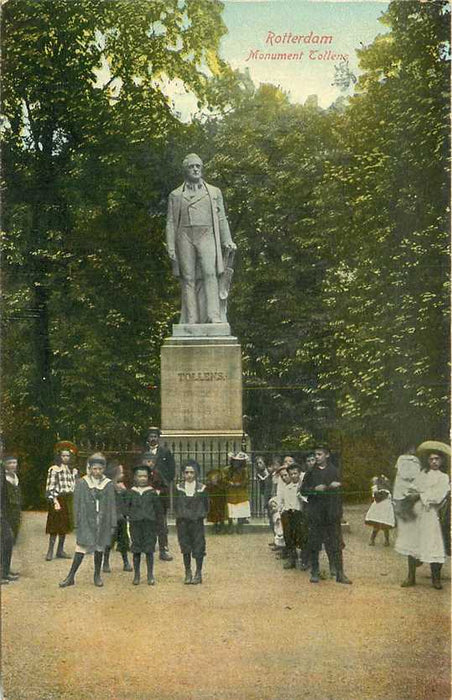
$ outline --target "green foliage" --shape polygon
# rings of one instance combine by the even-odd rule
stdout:
[[[342,155],[328,163],[317,191],[316,227],[323,240],[322,253],[329,262],[329,271],[324,283],[323,298],[330,320],[323,343],[313,348],[320,371],[320,391],[335,404],[344,429],[385,430],[403,442],[409,435],[417,441],[430,435],[447,436],[448,414],[448,298],[449,181],[448,154],[450,65],[444,50],[449,36],[449,14],[446,3],[393,2],[384,19],[392,30],[359,53],[364,72],[338,131]]]
[[[234,331],[241,340],[244,355],[245,413],[250,418],[247,426],[255,443],[269,448],[283,440],[287,448],[305,447],[322,422],[322,406],[313,400],[316,383],[316,371],[311,359],[303,350],[303,345],[317,336],[324,314],[320,301],[323,262],[316,237],[313,233],[313,193],[322,176],[325,158],[334,148],[335,115],[299,105],[291,105],[284,94],[272,86],[262,86],[250,99],[220,122],[213,137],[213,156],[208,165],[208,174],[223,190],[228,207],[230,222],[239,251],[239,262],[235,276],[229,315]]]
[[[163,245],[166,196],[178,179],[181,155],[200,128],[179,123],[167,92],[173,80],[198,97],[199,105],[221,110],[231,99],[222,82],[230,88],[238,83],[233,73],[217,56],[218,41],[225,30],[220,17],[221,3],[207,1],[137,0],[9,0],[3,11],[4,56],[3,87],[4,174],[7,186],[4,213],[3,251],[6,282],[3,322],[4,428],[8,449],[21,448],[29,455],[29,473],[48,465],[55,437],[102,439],[111,442],[138,438],[150,422],[159,422],[159,346],[177,310],[177,288],[171,278]],[[29,499],[36,503],[39,496],[35,492]]]
[[[244,353],[246,426],[256,447],[303,449],[319,436],[341,451],[354,489],[367,490],[368,478],[391,462],[398,439],[446,438],[448,369],[449,87],[449,11],[447,2],[391,2],[383,20],[390,31],[359,52],[363,72],[353,98],[328,111],[292,104],[279,89],[265,84],[255,91],[248,78],[231,70],[218,56],[219,41],[224,32],[219,1],[211,0],[10,0],[3,6],[3,171],[4,175],[3,428],[8,447],[21,453],[29,502],[38,504],[43,468],[48,466],[55,437],[137,443],[148,422],[159,422],[159,355],[161,343],[177,313],[180,298],[162,245],[167,194],[180,180],[179,164],[187,150],[198,150],[206,163],[206,179],[222,188],[239,254],[228,315],[234,332],[240,339]],[[193,94],[198,102],[198,118],[182,125],[169,95],[171,88]]]

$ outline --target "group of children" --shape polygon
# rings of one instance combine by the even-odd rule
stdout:
[[[339,583],[350,584],[351,582],[344,573],[342,551],[344,545],[341,531],[342,509],[339,475],[336,467],[331,463],[329,450],[324,446],[320,446],[306,456],[302,466],[296,463],[292,456],[285,456],[282,464],[275,460],[267,467],[261,458],[257,460],[257,477],[267,505],[270,524],[273,534],[273,541],[269,544],[279,558],[285,560],[283,565],[285,569],[293,569],[298,567],[303,571],[311,569],[310,583],[318,583],[320,579],[319,554],[323,545],[328,557],[331,575]]]
[[[75,585],[75,576],[86,554],[94,553],[94,586],[103,587],[101,572],[110,572],[109,557],[113,543],[117,540],[123,559],[124,571],[132,571],[127,553],[131,550],[133,562],[133,585],[139,585],[141,580],[141,562],[143,554],[146,562],[147,584],[153,586],[155,582],[154,573],[154,554],[159,530],[164,514],[159,491],[155,486],[157,475],[145,459],[133,467],[133,486],[128,490],[123,483],[124,472],[121,465],[110,466],[110,479],[105,474],[106,458],[97,452],[89,457],[87,465],[87,474],[75,482],[74,495],[74,509],[76,533],[76,549],[69,573],[59,586],[63,588]],[[188,460],[183,468],[182,481],[175,486],[174,498],[177,534],[185,569],[185,584],[201,584],[203,560],[205,555],[204,519],[208,511],[208,501],[206,488],[199,480],[199,469],[195,460]],[[192,570],[192,556],[197,564],[194,576]]]

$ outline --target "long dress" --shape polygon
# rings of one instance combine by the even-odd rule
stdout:
[[[421,472],[415,483],[415,487],[419,493],[420,497],[418,509],[419,513],[417,521],[418,537],[416,558],[425,563],[444,563],[446,554],[440,521],[438,512],[441,505],[448,496],[450,489],[449,477],[439,470],[430,470],[426,472]]]
[[[396,465],[396,476],[393,489],[393,502],[397,525],[397,536],[394,547],[395,551],[403,555],[416,557],[417,541],[417,524],[416,519],[419,514],[420,507],[418,503],[414,503],[407,497],[417,478],[420,472],[421,467],[418,458],[413,455],[401,455],[398,459]]]

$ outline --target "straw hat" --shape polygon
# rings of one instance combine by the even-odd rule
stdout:
[[[437,441],[425,441],[418,446],[416,452],[419,457],[425,457],[431,453],[438,453],[442,455],[448,459],[450,459],[452,454],[451,447],[444,443]]]

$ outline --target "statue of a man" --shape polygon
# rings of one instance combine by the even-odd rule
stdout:
[[[167,252],[172,262],[174,274],[180,278],[182,297],[180,323],[185,324],[208,323],[226,323],[226,301],[232,269],[232,262],[236,245],[232,240],[228,222],[225,213],[222,195],[219,189],[206,183],[202,178],[202,160],[194,153],[185,156],[183,164],[185,182],[169,195],[166,231]]]

